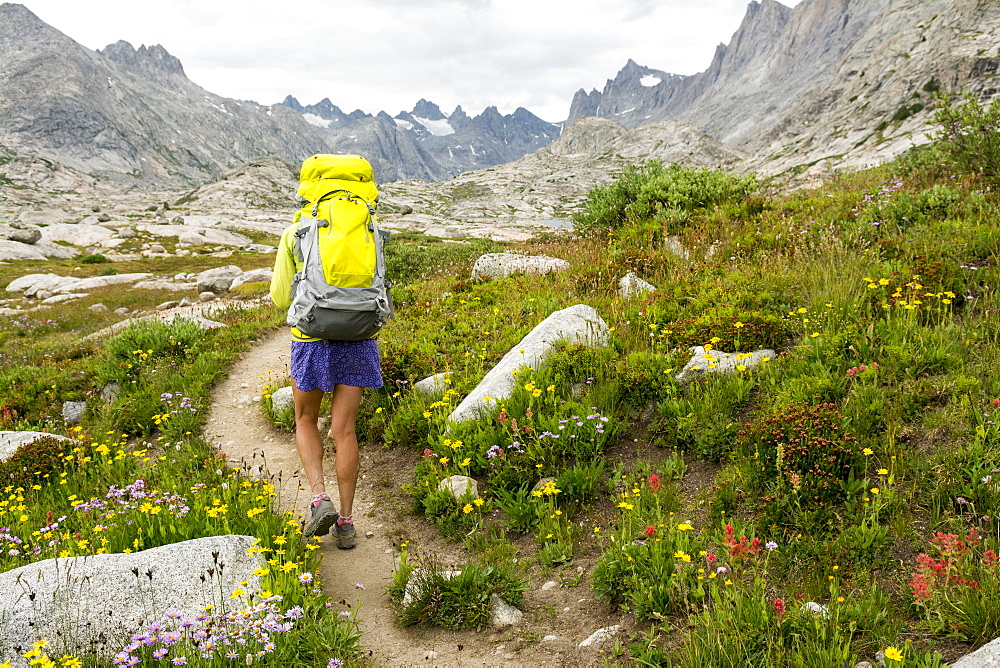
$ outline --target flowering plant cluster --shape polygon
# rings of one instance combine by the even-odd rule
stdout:
[[[133,634],[130,642],[114,656],[112,664],[116,666],[133,666],[147,662],[157,665],[188,665],[198,659],[209,662],[216,658],[250,663],[276,651],[275,636],[291,632],[296,622],[304,616],[303,607],[295,606],[283,610],[280,604],[284,598],[279,595],[270,595],[247,607],[236,611],[213,614],[212,606],[200,614],[188,615],[177,609],[166,610],[163,620],[151,623],[143,631]]]
[[[664,485],[656,473],[643,478],[623,476],[617,487],[619,516],[617,529],[603,536],[598,526],[593,530],[605,540],[606,549],[593,575],[594,587],[598,597],[613,605],[633,607],[638,616],[649,618],[690,612],[706,598],[708,584],[719,578],[724,582],[729,580],[728,560],[722,560],[708,549],[707,541],[697,532],[691,522],[674,517],[675,498],[673,485]]]
[[[920,553],[909,585],[915,605],[923,614],[925,622],[936,632],[947,632],[970,641],[982,641],[994,637],[1000,629],[1000,613],[994,605],[1000,590],[1000,557],[996,540],[986,540],[973,528],[963,536],[938,532],[931,540],[931,553]]]

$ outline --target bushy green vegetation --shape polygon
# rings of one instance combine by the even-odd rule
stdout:
[[[652,221],[664,223],[668,233],[675,233],[686,225],[691,213],[718,206],[737,211],[751,211],[761,203],[750,198],[760,186],[755,179],[737,177],[709,169],[695,169],[676,164],[665,166],[658,160],[652,160],[642,165],[626,167],[612,184],[595,188],[588,193],[588,206],[574,217],[575,229],[583,234],[598,234]]]
[[[956,104],[951,95],[937,93],[935,97],[937,102],[935,120],[941,127],[938,137],[945,152],[964,170],[979,174],[994,184],[1000,175],[1000,100],[994,99],[989,106],[982,105],[973,93],[966,93],[962,96],[963,104]]]

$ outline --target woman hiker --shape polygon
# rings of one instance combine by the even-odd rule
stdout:
[[[292,326],[290,374],[293,380],[296,447],[310,488],[310,517],[304,528],[305,537],[327,535],[335,525],[337,547],[350,550],[356,543],[352,514],[359,469],[358,443],[355,430],[356,420],[364,388],[379,388],[383,387],[378,346],[374,338],[359,340],[326,340],[309,336]],[[284,231],[279,244],[269,294],[278,307],[288,309],[293,300],[290,290],[294,275],[303,269],[303,261],[297,252],[295,232],[299,229],[299,217],[310,215],[318,201],[328,201],[339,193],[349,192],[368,202],[374,202],[377,195],[370,164],[358,156],[317,155],[307,159],[303,166],[298,193],[309,202],[295,217],[293,224]],[[334,441],[339,513],[326,492],[323,470],[323,445],[317,422],[323,397],[326,392],[331,393],[331,424],[329,433]]]

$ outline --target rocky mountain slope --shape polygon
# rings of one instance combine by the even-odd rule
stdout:
[[[0,4],[0,144],[16,154],[39,157],[111,181],[168,185],[202,182],[224,170],[269,153],[294,161],[313,153],[319,143],[310,125],[298,114],[284,106],[265,107],[252,102],[239,102],[214,95],[187,80],[180,63],[160,47],[135,49],[121,41],[100,52],[90,51],[38,19],[24,5]]]
[[[380,182],[410,179],[433,181],[506,163],[544,147],[559,135],[563,125],[547,123],[522,108],[505,116],[492,107],[473,117],[459,107],[447,115],[426,99],[398,115],[341,112],[329,99],[305,107],[292,97],[271,107],[216,96],[188,81],[181,63],[160,46],[134,48],[122,41],[92,52],[39,20],[21,4],[1,4],[0,9],[0,184],[69,190],[106,188],[108,183],[157,188],[187,188],[210,182],[221,174],[267,155],[294,164],[315,151],[362,153],[374,163]],[[933,91],[969,88],[988,98],[997,94],[996,76],[1000,71],[1000,3],[993,0],[804,0],[792,10],[774,0],[754,0],[730,44],[720,46],[709,68],[699,74],[681,77],[630,62],[600,91],[578,92],[571,105],[570,121],[593,115],[615,121],[628,129],[647,128],[645,146],[673,145],[679,135],[670,129],[661,138],[659,122],[670,119],[688,124],[748,156],[736,169],[814,178],[831,168],[854,167],[886,160],[925,138]],[[691,152],[699,153],[705,140],[699,133]],[[25,193],[11,192],[13,201],[25,200]]]
[[[792,10],[774,0],[753,1],[742,23],[728,45],[720,45],[708,69],[692,76],[675,75],[641,66],[631,60],[601,91],[578,91],[572,102],[569,121],[589,114],[613,119],[630,128],[670,117],[691,123],[720,140],[755,155],[750,166],[767,173],[878,163],[924,139],[933,91],[972,89],[988,98],[998,93],[993,77],[1000,69],[1000,3],[990,0],[804,0]]]

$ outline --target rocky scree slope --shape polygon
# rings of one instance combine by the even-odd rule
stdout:
[[[467,236],[489,236],[498,224],[508,227],[520,225],[525,229],[523,239],[532,236],[540,227],[565,226],[572,211],[595,185],[611,181],[623,165],[650,158],[697,167],[733,167],[747,157],[745,153],[721,143],[690,124],[667,120],[630,130],[618,123],[607,119],[588,117],[574,123],[553,143],[516,161],[467,173],[445,182],[400,181],[383,185],[383,218],[390,227],[411,229],[442,237]],[[397,213],[406,207],[412,208],[414,213],[404,216]]]

